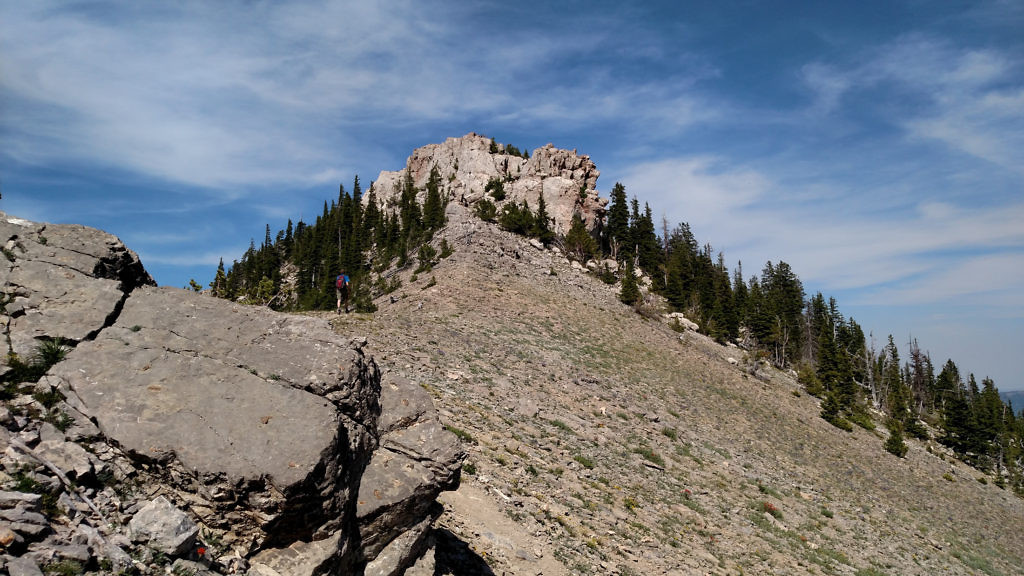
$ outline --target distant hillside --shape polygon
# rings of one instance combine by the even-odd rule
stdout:
[[[1008,391],[1000,392],[1000,396],[1002,397],[1003,401],[1009,404],[1012,404],[1015,413],[1021,413],[1024,409],[1024,390],[1018,390],[1014,391]]]

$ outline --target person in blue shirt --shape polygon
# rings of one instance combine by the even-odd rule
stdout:
[[[336,296],[337,302],[336,307],[336,311],[339,315],[341,313],[342,303],[344,301],[345,314],[349,313],[349,278],[343,269],[336,279]]]

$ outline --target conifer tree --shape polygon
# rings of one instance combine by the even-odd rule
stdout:
[[[550,243],[554,238],[554,233],[550,227],[551,219],[547,212],[543,192],[538,193],[538,207],[533,219],[533,223],[528,235],[536,238],[546,245]]]
[[[570,228],[563,241],[564,249],[567,255],[579,262],[584,263],[593,257],[597,250],[597,243],[587,230],[579,213],[574,213],[572,219]]]
[[[619,298],[621,302],[632,305],[638,302],[641,296],[632,261],[630,258],[626,264],[625,271],[622,277],[622,283]]]
[[[425,228],[431,233],[440,229],[445,225],[445,221],[444,204],[440,194],[441,177],[436,165],[431,170],[427,185],[427,192],[423,207],[423,223]]]
[[[904,441],[900,423],[894,419],[889,422],[890,434],[885,444],[885,449],[898,457],[903,458],[908,450]]]
[[[840,415],[841,406],[839,400],[834,392],[828,392],[822,405],[821,417],[825,420],[838,428],[848,431],[852,431],[852,425]]]
[[[629,227],[629,214],[626,194],[624,186],[617,182],[610,193],[611,202],[607,215],[607,222],[604,228],[604,236],[602,249],[613,258],[622,259],[621,253],[628,243]]]

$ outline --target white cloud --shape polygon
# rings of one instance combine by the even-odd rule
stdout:
[[[858,304],[975,303],[990,302],[996,295],[1002,303],[1024,311],[1024,275],[1024,226],[1024,203],[982,208],[967,208],[950,203],[931,201],[919,203],[916,212],[879,213],[855,194],[832,194],[832,199],[806,202],[798,191],[795,195],[768,175],[748,168],[721,169],[722,162],[708,157],[681,157],[636,165],[626,173],[627,191],[665,209],[669,222],[689,221],[699,240],[708,239],[732,261],[745,261],[747,274],[755,273],[766,260],[789,262],[806,283],[826,292],[858,290]]]
[[[800,79],[812,92],[814,97],[810,112],[816,115],[829,114],[839,106],[841,97],[850,88],[852,81],[848,76],[820,63],[815,62],[805,65],[800,72]]]
[[[175,3],[157,8],[103,3],[73,10],[58,3],[24,3],[7,10],[0,24],[0,51],[3,55],[0,92],[16,113],[3,115],[1,127],[16,136],[4,151],[24,164],[43,164],[55,161],[85,161],[175,182],[219,189],[237,199],[239,186],[321,183],[352,169],[353,156],[363,153],[359,136],[350,127],[368,123],[397,127],[482,115],[507,121],[581,126],[601,121],[624,122],[669,132],[713,116],[713,106],[685,94],[695,78],[709,73],[694,63],[694,74],[624,84],[598,63],[568,79],[568,62],[600,51],[616,39],[583,29],[556,34],[509,30],[500,40],[471,26],[476,7],[442,8],[411,2],[360,3],[313,1],[282,4]]]
[[[841,98],[854,90],[869,101],[878,98],[883,102],[874,104],[886,114],[886,120],[903,128],[911,139],[940,142],[952,149],[982,159],[1019,174],[1024,174],[1024,90],[1016,71],[1024,62],[1014,61],[1007,53],[992,49],[963,48],[936,37],[916,33],[909,34],[860,55],[859,63],[846,67],[813,62],[802,68],[801,79],[816,97],[809,111],[816,113],[832,113],[840,107]]]

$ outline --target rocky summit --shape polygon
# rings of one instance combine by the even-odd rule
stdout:
[[[398,575],[421,559],[433,543],[430,532],[439,513],[438,493],[458,487],[464,454],[455,436],[442,427],[427,392],[408,380],[382,375],[375,361],[365,353],[366,338],[338,334],[326,321],[230,303],[181,290],[155,287],[136,256],[113,236],[84,227],[32,223],[0,213],[0,227],[6,260],[2,269],[4,330],[8,347],[2,366],[0,534],[1,564],[11,575],[63,570],[150,573],[346,574]]]
[[[448,138],[442,143],[428,145],[415,149],[402,171],[381,171],[373,185],[374,194],[386,210],[394,210],[400,202],[402,180],[407,173],[419,192],[418,201],[423,204],[426,185],[434,168],[439,172],[443,196],[464,206],[472,206],[487,196],[485,190],[489,181],[495,179],[502,182],[506,196],[504,202],[525,202],[536,209],[539,196],[543,196],[556,233],[565,234],[568,230],[574,213],[579,213],[590,229],[595,228],[609,200],[600,196],[595,186],[600,173],[588,155],[578,155],[575,150],[558,149],[552,143],[536,149],[529,158],[509,153],[492,139],[474,132],[458,138]]]

